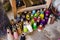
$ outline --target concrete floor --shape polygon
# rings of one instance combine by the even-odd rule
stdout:
[[[48,40],[50,39],[46,37],[43,32],[40,32],[36,31],[31,35],[30,35],[32,39],[33,40]]]
[[[26,36],[27,37],[26,40],[57,40],[58,38],[60,38],[60,20],[56,21],[54,24],[48,24],[48,25],[46,25],[46,26],[42,32],[38,32],[37,30],[33,32],[31,35],[28,35]],[[13,14],[10,12],[7,14],[10,20],[15,18],[13,18]],[[50,34],[50,36],[49,35],[47,35],[47,32],[48,32],[48,34]],[[45,29],[47,32],[44,32]],[[51,37],[51,36],[53,36]]]

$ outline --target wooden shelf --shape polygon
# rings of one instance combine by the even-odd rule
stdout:
[[[12,10],[14,14],[14,19],[16,17],[17,13],[27,11],[34,10],[42,8],[46,8],[47,7],[48,8],[51,2],[51,0],[47,1],[49,0],[45,0],[48,2],[44,5],[41,5],[29,7],[25,8],[27,7],[22,8],[18,8],[17,10],[16,5],[16,0],[10,0],[10,3],[12,7]]]
[[[17,13],[26,11],[35,10],[42,8],[46,8],[46,5],[37,5],[39,6],[34,6],[21,9],[18,10]]]

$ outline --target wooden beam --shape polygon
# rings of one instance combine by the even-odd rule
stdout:
[[[52,1],[52,0],[45,0],[46,2],[47,7],[48,9],[50,5]]]
[[[12,7],[13,15],[14,13],[14,18],[16,18],[17,12],[16,4],[16,0],[10,0],[10,3]]]
[[[17,13],[27,11],[35,10],[43,8],[46,8],[46,5],[38,5],[38,6],[26,7],[28,8],[21,9],[17,11]]]

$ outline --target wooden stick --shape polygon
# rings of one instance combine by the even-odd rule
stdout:
[[[14,18],[16,18],[17,12],[16,4],[16,0],[9,0],[12,7],[12,10],[14,14]]]

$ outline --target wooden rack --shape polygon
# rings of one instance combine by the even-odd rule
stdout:
[[[10,0],[10,3],[12,7],[12,10],[14,14],[14,19],[16,17],[17,13],[26,11],[39,9],[42,8],[46,8],[48,4],[48,6],[49,6],[51,2],[52,1],[49,1],[47,0],[47,4],[43,5],[41,5],[30,7],[25,8],[21,9],[17,9],[16,6],[16,0]]]

